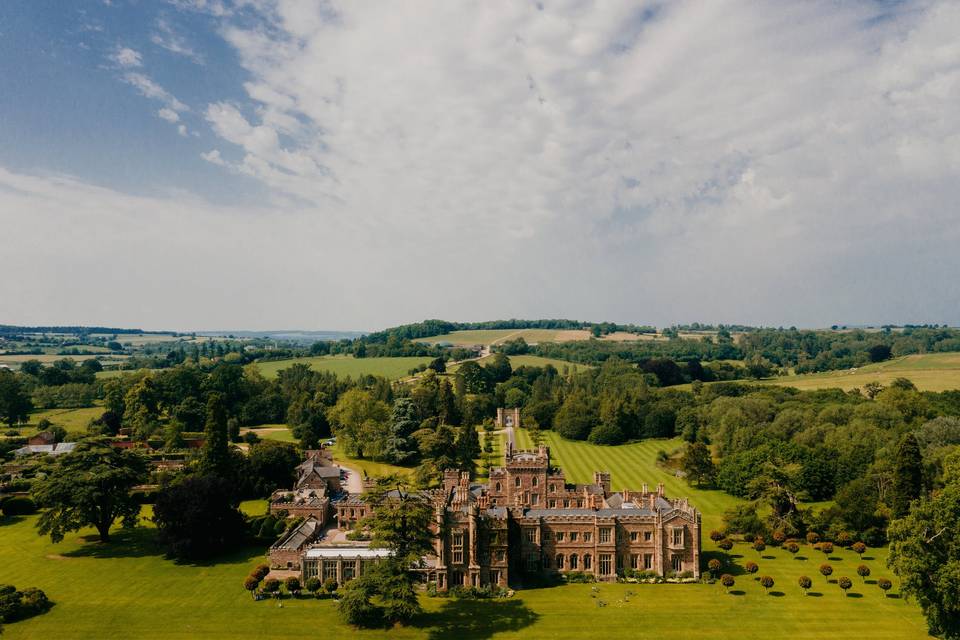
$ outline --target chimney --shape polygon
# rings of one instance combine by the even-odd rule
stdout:
[[[662,482],[659,482],[657,486],[657,494],[659,497],[663,497],[664,493],[664,486]]]
[[[643,483],[642,486],[642,492],[643,494],[647,494],[649,492],[647,483]]]

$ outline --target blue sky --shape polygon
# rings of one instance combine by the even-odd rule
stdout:
[[[960,4],[937,0],[719,0],[712,2],[641,0],[562,0],[503,4],[448,2],[372,3],[299,0],[8,0],[0,4],[0,207],[8,276],[0,280],[0,323],[107,324],[180,329],[370,329],[425,318],[565,317],[658,324],[695,321],[809,326],[895,322],[959,322],[960,174]]]

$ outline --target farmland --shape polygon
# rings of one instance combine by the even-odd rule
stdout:
[[[558,342],[589,339],[590,331],[582,330],[536,329],[493,329],[491,330],[472,330],[456,331],[446,334],[417,339],[418,341],[435,344],[440,343],[447,343],[458,346],[491,345],[521,337],[528,343],[551,342]]]
[[[879,363],[870,364],[853,370],[833,371],[821,373],[784,376],[767,381],[775,384],[794,387],[804,390],[827,388],[841,388],[847,390],[857,387],[862,389],[868,382],[878,382],[887,386],[894,378],[903,377],[910,379],[921,391],[939,391],[960,389],[960,353],[932,353],[928,354],[905,356]]]
[[[294,364],[305,364],[317,371],[328,371],[342,377],[349,376],[355,378],[362,375],[375,375],[396,379],[406,376],[410,369],[430,362],[431,358],[425,357],[394,357],[372,358],[356,358],[344,355],[335,356],[320,356],[258,362],[257,366],[262,374],[268,378],[275,378],[278,372]]]

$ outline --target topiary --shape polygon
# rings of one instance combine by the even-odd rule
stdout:
[[[0,501],[0,508],[5,516],[31,515],[37,511],[37,507],[35,503],[31,498],[24,496],[9,496]]]

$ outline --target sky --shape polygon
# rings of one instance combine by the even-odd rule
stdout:
[[[960,323],[960,3],[950,0],[471,1],[151,0],[5,0],[0,3],[0,324],[101,325],[179,330],[276,329],[370,330],[426,319],[560,318],[662,325],[693,322],[812,327],[836,324]]]

